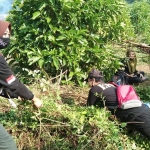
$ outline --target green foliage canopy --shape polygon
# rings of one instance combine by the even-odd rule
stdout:
[[[21,69],[24,68],[32,69],[33,70],[39,68],[45,71],[50,76],[55,76],[61,72],[64,72],[65,70],[69,70],[68,76],[70,81],[72,79],[80,83],[81,78],[85,76],[85,72],[86,72],[92,67],[101,68],[102,70],[107,69],[106,73],[111,70],[115,71],[115,67],[119,66],[118,65],[117,59],[113,51],[104,46],[108,42],[112,40],[117,41],[128,38],[133,32],[129,16],[125,2],[121,0],[45,0],[41,1],[37,0],[15,0],[12,9],[9,14],[8,20],[12,23],[13,31],[13,38],[12,43],[10,48],[5,51],[5,55],[9,54],[11,57],[12,61],[17,62]]]
[[[139,1],[136,1],[130,5],[130,9],[131,21],[134,27],[135,32],[137,35],[139,40],[146,43],[149,43],[150,39],[149,28],[150,30],[150,1],[148,0],[143,0]]]

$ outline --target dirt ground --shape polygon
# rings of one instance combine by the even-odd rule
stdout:
[[[137,70],[140,71],[144,71],[146,76],[148,76],[149,78],[148,80],[143,82],[144,83],[139,84],[141,85],[144,86],[142,85],[146,86],[150,86],[150,69],[150,64],[140,64],[142,65],[137,65]]]
[[[150,74],[150,65],[146,64],[141,64],[143,65],[138,65],[137,68],[138,71],[143,71],[147,74]]]

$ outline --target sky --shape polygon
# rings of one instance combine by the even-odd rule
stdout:
[[[13,0],[0,0],[0,19],[3,20],[4,20],[8,13],[11,8],[11,7]]]

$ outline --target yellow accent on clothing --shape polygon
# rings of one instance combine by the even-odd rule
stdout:
[[[137,59],[138,58],[135,58],[131,60],[129,59],[127,62],[128,69],[130,74],[134,73],[136,71]]]

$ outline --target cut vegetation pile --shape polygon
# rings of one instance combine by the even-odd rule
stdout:
[[[1,103],[0,107],[1,113],[1,122],[7,129],[10,134],[14,137],[17,144],[19,150],[29,150],[33,149],[44,150],[85,150],[103,150],[101,149],[110,150],[115,150],[124,149],[129,150],[133,149],[144,150],[149,149],[149,141],[141,135],[134,130],[131,134],[126,128],[126,123],[121,123],[114,119],[106,109],[102,109],[91,107],[88,108],[85,106],[86,102],[86,98],[89,90],[87,87],[83,88],[72,86],[61,86],[56,84],[46,85],[42,85],[36,84],[29,87],[38,95],[43,99],[44,105],[40,110],[38,110],[32,106],[30,101],[24,102],[18,100],[14,100],[18,105],[18,109],[12,109],[9,103],[6,99],[1,98]],[[150,87],[146,87],[146,91],[150,93]],[[143,88],[136,88],[140,93],[140,89],[144,90],[144,87],[141,85]]]

